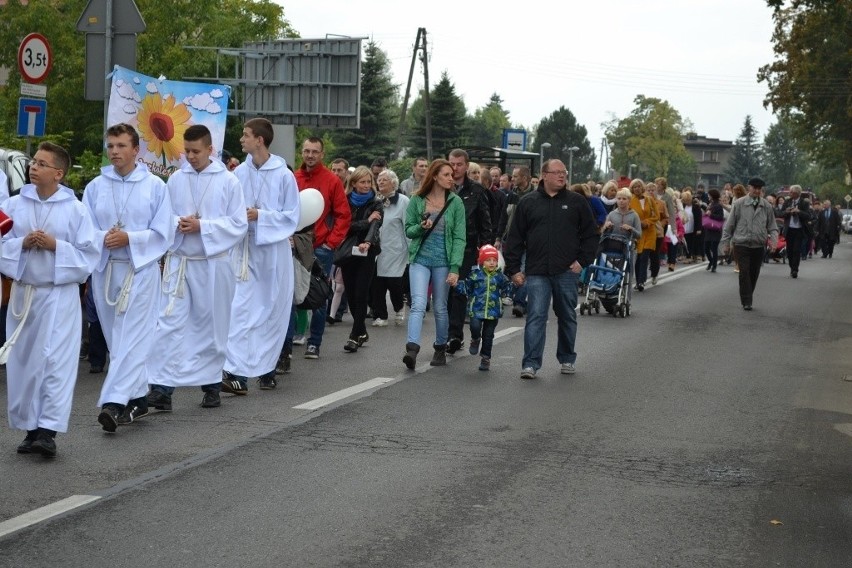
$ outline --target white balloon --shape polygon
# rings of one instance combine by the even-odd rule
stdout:
[[[306,227],[314,224],[321,216],[324,209],[324,199],[321,193],[316,188],[306,188],[300,192],[300,218],[297,227],[297,231],[301,230]]]

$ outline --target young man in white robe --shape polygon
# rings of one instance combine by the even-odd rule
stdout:
[[[233,171],[240,182],[247,207],[248,231],[241,244],[236,247],[234,256],[236,263],[236,290],[231,309],[231,319],[221,391],[238,395],[248,394],[248,378],[257,377],[260,390],[270,390],[276,387],[275,369],[290,320],[294,289],[294,275],[293,258],[289,240],[296,230],[300,213],[299,193],[295,178],[283,158],[270,153],[268,148],[273,139],[272,123],[262,117],[246,121],[240,143],[249,157]]]
[[[211,133],[204,125],[192,125],[184,133],[185,164],[169,178],[167,185],[171,201],[175,238],[164,261],[158,323],[149,364],[149,382],[151,389],[147,396],[148,406],[164,412],[172,409],[172,397],[175,387],[201,386],[204,393],[201,406],[208,409],[220,406],[220,395],[233,296],[236,282],[231,256],[232,249],[241,242],[247,231],[246,208],[239,182],[220,160],[211,160],[213,152]]]
[[[101,258],[92,277],[92,291],[98,317],[110,354],[110,364],[100,395],[98,421],[106,432],[115,432],[119,424],[127,424],[148,413],[146,398],[148,387],[147,364],[157,323],[160,282],[159,259],[166,253],[174,238],[174,229],[170,198],[165,183],[151,173],[145,164],[135,162],[139,151],[139,135],[131,125],[117,123],[106,131],[106,150],[112,165],[102,168],[102,174],[87,185],[82,199],[92,217],[98,241],[103,243]]]
[[[19,195],[7,199],[0,206],[14,221],[11,231],[4,236],[0,258],[0,272],[14,279],[6,323],[7,341],[0,351],[0,362],[7,356],[8,418],[10,427],[27,431],[26,437],[16,450],[20,453],[32,453],[54,458],[56,454],[55,434],[67,431],[79,363],[82,317],[79,288],[93,270],[100,256],[100,247],[89,215],[72,190],[60,184],[70,165],[70,158],[62,147],[43,141],[30,164],[31,184],[24,185]]]

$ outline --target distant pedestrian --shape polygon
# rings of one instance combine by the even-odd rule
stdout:
[[[772,206],[761,195],[761,191],[765,184],[761,178],[754,177],[748,183],[748,194],[734,202],[729,216],[724,226],[720,244],[724,254],[728,253],[732,244],[739,267],[739,291],[743,310],[752,311],[753,295],[763,262],[764,252],[767,242],[771,253],[777,248],[778,231]]]

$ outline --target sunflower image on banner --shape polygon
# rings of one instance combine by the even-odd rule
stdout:
[[[183,135],[187,128],[196,124],[203,124],[211,131],[215,156],[220,157],[224,141],[230,87],[225,85],[156,79],[116,65],[113,72],[108,114],[108,125],[123,123],[134,125],[140,135],[140,151],[137,159],[147,165],[152,173],[165,178],[180,167],[183,151]]]

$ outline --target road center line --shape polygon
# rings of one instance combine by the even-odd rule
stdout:
[[[12,533],[62,514],[95,501],[102,498],[100,496],[90,495],[73,495],[69,497],[28,512],[0,523],[0,538]]]
[[[328,395],[293,407],[294,409],[315,410],[362,392],[375,388],[396,380],[397,379],[391,378],[378,377],[367,381],[341,390]]]

